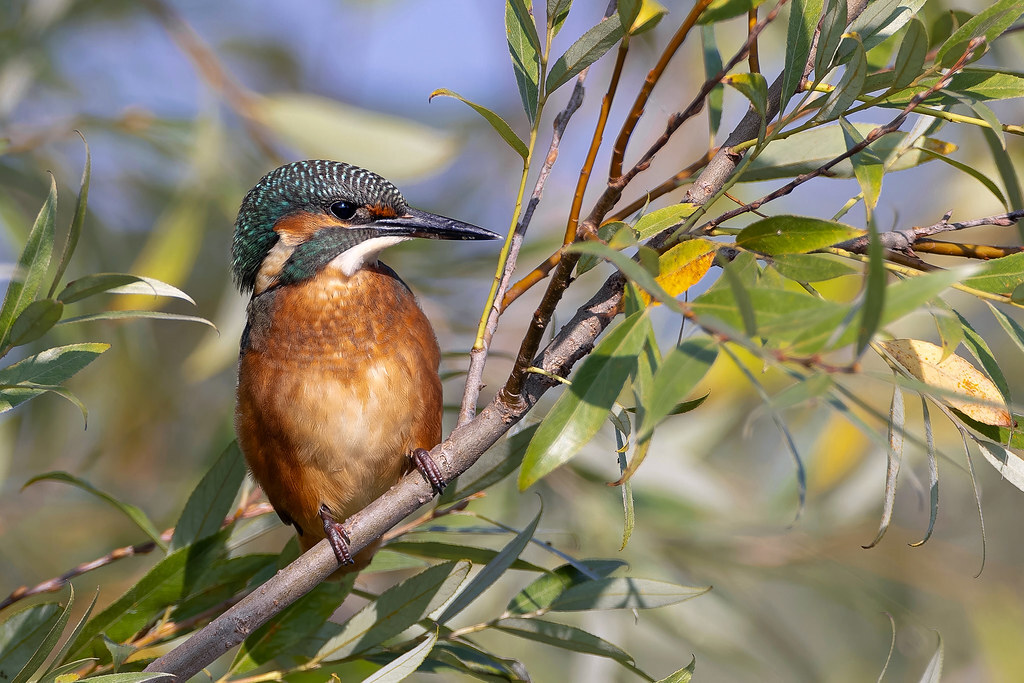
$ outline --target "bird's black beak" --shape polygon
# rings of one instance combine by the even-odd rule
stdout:
[[[480,227],[409,207],[405,215],[376,219],[372,225],[383,236],[405,236],[432,239],[459,240],[481,240],[500,239],[501,235]]]

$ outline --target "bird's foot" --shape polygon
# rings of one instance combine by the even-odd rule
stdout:
[[[407,456],[413,465],[423,476],[428,482],[437,495],[442,494],[448,482],[444,478],[437,465],[430,456],[428,450],[421,448],[415,448]]]
[[[354,564],[354,559],[349,549],[350,538],[342,523],[336,521],[330,511],[324,503],[319,508],[319,514],[322,520],[326,537],[329,542],[340,565],[345,565]]]

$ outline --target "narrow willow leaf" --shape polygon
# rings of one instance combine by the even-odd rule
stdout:
[[[993,110],[982,102],[958,94],[954,94],[958,99],[988,124],[988,132],[996,137],[998,141],[1000,149],[1006,150],[1006,141],[1001,122]]]
[[[567,590],[573,586],[600,578],[606,578],[615,571],[627,565],[622,560],[601,560],[587,559],[578,562],[591,574],[587,575],[571,564],[565,564],[538,578],[513,597],[506,607],[506,613],[512,615],[521,615],[548,609],[554,601]]]
[[[889,446],[887,454],[887,469],[882,516],[879,529],[875,538],[868,544],[862,547],[866,549],[874,547],[882,538],[890,525],[894,504],[897,479],[902,461],[904,440],[905,415],[902,391],[895,386],[889,414]]]
[[[436,644],[429,658],[421,671],[429,671],[439,673],[446,673],[451,670],[485,681],[493,681],[497,683],[522,680],[521,674],[525,669],[521,662],[514,659],[505,659],[477,647],[473,647],[462,641],[442,641]],[[430,669],[425,668],[432,662],[437,662],[438,666]]]
[[[628,470],[628,464],[621,437],[617,431],[617,444],[619,449],[617,456],[620,473],[621,488],[623,505],[623,534],[620,551],[625,549],[631,537],[635,524],[635,510],[631,483],[626,477]],[[634,459],[641,455],[645,455],[649,445],[649,440],[638,444],[634,452]],[[641,448],[646,452],[640,453]]]
[[[161,538],[161,534],[155,527],[144,511],[134,505],[120,501],[108,494],[96,488],[88,482],[63,471],[54,471],[34,476],[23,485],[22,489],[41,481],[56,481],[66,483],[81,489],[105,501],[124,514],[136,524],[159,548],[167,550],[167,543]]]
[[[84,137],[79,133],[85,146],[86,158],[75,210],[64,247],[61,259],[59,263],[50,288],[47,294],[47,298],[52,298],[64,274],[80,238],[86,212],[91,174],[91,153],[87,142]]]
[[[636,222],[633,228],[636,232],[638,240],[644,241],[664,231],[679,225],[696,211],[697,206],[691,203],[685,202],[661,208],[645,214]]]
[[[781,254],[773,257],[769,264],[784,277],[798,282],[809,283],[824,281],[856,273],[857,269],[851,265],[846,260],[827,254]]]
[[[866,51],[878,45],[894,34],[915,16],[927,0],[877,0],[868,5],[847,28],[847,35],[840,44],[838,51],[838,61],[843,62],[854,49],[853,35],[858,36]]]
[[[986,302],[993,315],[1010,338],[1022,353],[1024,351],[1024,329],[1021,325],[994,306],[990,302]],[[957,327],[963,334],[963,327],[957,322]]]
[[[55,678],[58,674],[54,673],[60,668],[58,665],[64,662],[66,656],[77,645],[78,637],[92,612],[99,596],[99,588],[93,595],[92,600],[69,635],[68,635],[60,649],[56,653],[53,658],[41,681],[45,682],[48,678]]]
[[[20,313],[35,299],[44,278],[49,268],[54,244],[55,220],[57,192],[55,179],[51,176],[50,191],[40,210],[30,231],[24,248],[15,267],[14,273],[10,280],[0,312],[0,347],[6,346],[11,326]]]
[[[766,80],[762,74],[756,73],[742,73],[727,76],[722,82],[734,88],[747,98],[753,108],[763,120],[767,110],[768,88]]]
[[[700,16],[698,23],[703,24],[712,24],[745,14],[763,4],[764,0],[713,0]]]
[[[936,632],[938,639],[938,643],[937,648],[920,680],[920,683],[940,683],[944,658],[944,645],[940,634]]]
[[[238,650],[229,670],[231,674],[236,675],[252,670],[288,652],[312,636],[339,607],[351,591],[353,579],[351,575],[342,582],[325,581],[316,586],[248,636]]]
[[[994,355],[985,340],[959,312],[955,312],[964,330],[964,344],[981,365],[1000,393],[1006,406],[1012,403],[1009,387],[1002,370]]]
[[[19,404],[36,397],[48,393],[52,393],[61,397],[75,405],[82,413],[86,428],[87,426],[88,413],[86,406],[75,394],[63,387],[54,385],[44,385],[25,382],[14,385],[0,384],[0,413],[6,412]]]
[[[864,90],[868,69],[866,54],[863,45],[855,38],[853,53],[846,66],[842,77],[834,90],[814,118],[822,122],[833,120],[845,114],[851,105],[855,103]]]
[[[433,91],[429,96],[428,101],[437,96],[441,96],[454,98],[466,104],[483,117],[502,138],[515,151],[526,161],[529,156],[529,150],[525,142],[515,133],[507,122],[497,114],[489,109],[473,102],[448,89],[441,88]]]
[[[805,253],[863,235],[863,231],[842,223],[804,216],[784,215],[777,215],[758,220],[744,228],[736,237],[736,246],[768,255],[792,254]]]
[[[815,79],[819,82],[823,80],[832,68],[833,62],[847,23],[847,0],[825,0],[825,7],[821,22],[814,65]]]
[[[688,665],[674,672],[668,676],[658,681],[657,683],[690,683],[695,669],[695,657],[691,656],[691,660]]]
[[[98,663],[98,658],[89,658],[87,659],[76,660],[60,666],[55,667],[38,679],[38,683],[56,683],[59,677],[61,681],[66,681],[69,679],[61,678],[67,674],[73,674],[77,671]]]
[[[825,395],[832,389],[834,383],[830,375],[823,373],[809,375],[806,379],[798,381],[772,396],[770,402],[767,407],[775,411],[780,411],[797,406]]]
[[[181,299],[195,305],[195,301],[187,294],[178,288],[153,278],[117,273],[99,273],[88,275],[68,283],[56,298],[66,304],[76,302],[104,292],[112,294],[161,296]]]
[[[1024,206],[1024,193],[1015,167],[1014,160],[1004,147],[1004,136],[998,134],[994,130],[982,129],[982,133],[988,146],[995,165],[1011,206]],[[1018,226],[1018,235],[1021,230]]]
[[[803,77],[803,72],[809,56],[812,42],[815,36],[815,29],[823,10],[823,0],[792,0],[787,35],[784,67],[782,77],[782,97],[780,105],[780,116],[785,110],[786,104],[796,92]]]
[[[364,683],[396,683],[405,679],[416,671],[431,652],[438,639],[438,631],[427,634],[423,642],[414,647],[391,662],[373,674],[364,679]]]
[[[944,360],[955,352],[957,348],[964,338],[963,328],[950,306],[940,297],[936,297],[929,304],[929,311],[934,321],[941,340],[942,355],[940,361]]]
[[[491,468],[478,474],[472,469],[468,472],[477,478],[463,482],[466,476],[460,477],[458,487],[452,501],[461,499],[483,490],[500,481],[513,472],[520,466],[529,443],[532,439],[539,425],[534,424],[527,427],[511,435],[506,437],[507,454],[499,459]]]
[[[1012,425],[1013,420],[1010,414],[1003,406],[1003,395],[994,383],[984,374],[963,358],[954,354],[942,359],[942,348],[928,342],[912,339],[897,339],[879,342],[879,346],[903,369],[926,384],[963,397],[962,399],[952,398],[948,393],[937,400],[985,424],[1008,427]]]
[[[936,63],[946,68],[951,67],[966,52],[969,41],[976,37],[984,37],[987,43],[990,43],[1012,25],[1024,12],[1024,5],[1018,0],[997,0],[958,28],[939,49],[936,58]]]
[[[537,619],[524,619],[511,618],[499,620],[494,627],[498,630],[522,638],[575,652],[605,657],[618,661],[633,664],[633,657],[613,644],[586,631],[569,625]]]
[[[470,604],[505,573],[533,538],[543,510],[542,505],[533,520],[504,547],[464,588],[435,620],[442,625],[458,614]]]
[[[613,577],[595,580],[575,585],[556,598],[549,608],[553,611],[579,611],[613,609],[649,609],[674,604],[702,595],[710,590],[710,586],[701,587],[687,586],[654,580],[625,577],[618,578]]]
[[[907,25],[907,29],[901,41],[894,65],[894,77],[892,88],[901,89],[909,85],[922,74],[928,47],[928,36],[927,31],[922,21],[916,17],[912,17]]]
[[[389,543],[384,547],[388,550],[418,557],[446,560],[468,560],[474,564],[483,565],[493,561],[499,552],[488,548],[461,545],[436,541],[397,541]],[[512,569],[539,572],[548,572],[544,568],[517,558],[508,568]]]
[[[970,176],[979,182],[996,197],[1003,206],[1007,208],[1007,202],[1005,197],[995,182],[973,167],[953,159],[943,154],[926,149],[922,149],[923,152],[937,159]]]
[[[619,0],[616,4],[616,9],[622,26],[631,27],[638,16],[641,6],[643,0]]]
[[[109,344],[95,343],[82,343],[53,348],[26,358],[0,370],[0,384],[10,385],[28,382],[43,385],[58,385],[65,381],[87,365],[109,348]]]
[[[52,299],[39,299],[28,305],[14,321],[10,331],[9,342],[13,347],[29,343],[41,337],[53,327],[60,319],[63,313],[63,303]]]
[[[725,265],[723,269],[723,278],[731,290],[736,307],[743,325],[743,331],[749,339],[757,336],[757,320],[749,291],[738,274],[734,262]]]
[[[999,444],[989,441],[975,439],[984,457],[1000,474],[1004,479],[1020,490],[1024,491],[1024,461],[1017,455]]]
[[[561,56],[552,65],[549,71],[546,87],[547,94],[551,93],[605,54],[623,37],[624,31],[617,12],[604,19],[585,33]]]
[[[628,377],[636,371],[638,355],[646,339],[646,327],[641,324],[647,312],[640,312],[625,320],[617,326],[598,344],[576,372],[572,385],[560,396],[536,432],[525,454],[518,481],[520,490],[524,490],[554,469],[572,459],[598,432]]]
[[[922,540],[908,544],[912,547],[922,546],[929,539],[932,534],[937,516],[938,504],[938,479],[937,460],[932,427],[926,397],[921,395],[923,421],[925,429],[926,443],[926,449],[929,477],[929,521],[927,529]]]
[[[689,395],[710,369],[717,357],[718,345],[712,339],[705,337],[693,337],[683,342],[666,355],[654,377],[648,404],[644,406],[644,413],[637,430],[637,440],[643,440],[650,436],[657,425],[668,416],[669,411]]]
[[[57,615],[51,620],[51,626],[45,636],[38,644],[35,651],[17,674],[11,679],[11,683],[24,683],[37,674],[45,661],[52,656],[67,624],[74,599],[74,588],[69,585],[69,594],[67,602]],[[0,642],[0,647],[4,646]]]
[[[863,295],[857,327],[856,356],[860,357],[882,324],[886,295],[886,275],[884,254],[878,234],[873,224],[870,224],[868,254],[869,258]]]
[[[641,0],[639,12],[629,29],[628,33],[632,36],[640,35],[655,28],[664,16],[668,13],[668,9],[656,0]]]
[[[531,123],[536,119],[539,103],[540,63],[540,42],[535,23],[523,0],[506,0],[505,21],[508,46],[512,61],[515,76],[525,113]]]
[[[553,36],[557,35],[571,8],[572,0],[547,0],[547,25],[549,26]]]
[[[705,81],[710,81],[723,70],[724,64],[715,35],[715,27],[711,25],[705,25],[701,27],[702,51]],[[720,83],[713,87],[707,98],[707,104],[709,124],[709,136],[712,141],[716,138],[721,122],[723,108],[724,86]]]
[[[32,661],[40,646],[47,638],[53,627],[61,617],[60,606],[58,602],[45,602],[29,606],[6,617],[0,625],[0,670],[9,681],[20,677],[20,673]],[[32,670],[24,673],[28,676],[34,673],[41,661]]]
[[[1024,282],[1024,252],[1018,253],[987,261],[982,264],[976,273],[964,280],[963,284],[974,289],[997,294],[1010,294]]]
[[[169,313],[159,311],[137,310],[116,310],[112,311],[105,311],[93,314],[88,314],[65,319],[59,322],[58,325],[105,320],[150,319],[199,323],[210,327],[216,330],[215,325],[210,321],[202,317]]]
[[[885,169],[882,160],[868,147],[850,157],[854,168],[854,173],[862,192],[869,219],[873,214],[879,198]],[[847,149],[851,149],[864,141],[864,137],[844,117],[840,117],[839,121],[846,139]]]
[[[121,672],[123,673],[104,674],[95,676],[91,676],[87,679],[92,683],[147,683],[150,681],[167,681],[173,678],[171,674],[156,672]]]
[[[328,640],[315,655],[314,661],[334,661],[371,648],[384,641],[397,635],[449,600],[464,582],[472,564],[460,561],[445,563],[431,567],[389,589],[368,604],[341,626],[339,632]]]
[[[169,548],[173,551],[218,532],[229,511],[247,472],[244,459],[236,441],[232,441],[192,492],[176,524]]]

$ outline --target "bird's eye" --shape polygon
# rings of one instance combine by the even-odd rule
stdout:
[[[346,201],[339,201],[332,204],[330,208],[331,213],[339,219],[344,220],[351,219],[359,208],[357,204]]]

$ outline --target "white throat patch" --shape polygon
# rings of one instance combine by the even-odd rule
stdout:
[[[379,253],[387,248],[413,238],[407,236],[387,236],[368,239],[354,246],[334,258],[329,265],[341,270],[343,274],[349,277],[353,275],[365,265],[377,263]]]

